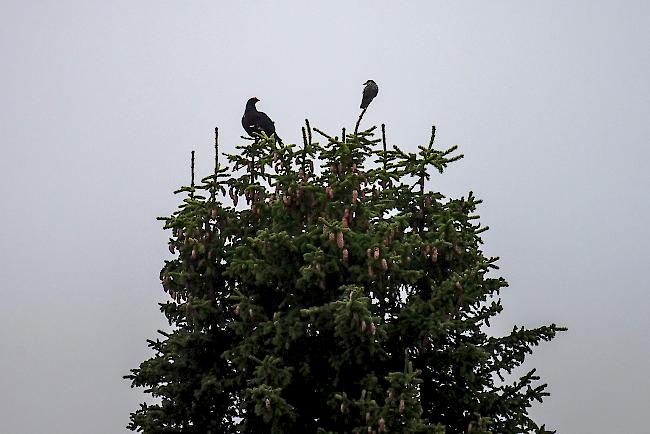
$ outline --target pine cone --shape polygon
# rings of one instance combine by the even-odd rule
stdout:
[[[284,196],[283,199],[283,203],[287,208],[290,205],[291,201],[291,196]]]
[[[341,249],[343,248],[345,244],[344,240],[343,233],[339,231],[336,235],[336,241],[339,248]]]

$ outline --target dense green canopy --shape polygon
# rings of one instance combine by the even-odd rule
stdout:
[[[467,433],[509,433],[548,432],[528,417],[530,404],[548,394],[533,370],[513,382],[502,377],[521,365],[534,344],[552,339],[561,328],[553,325],[530,329],[515,327],[509,335],[497,338],[488,334],[489,320],[501,311],[500,292],[508,283],[494,274],[496,258],[485,257],[481,249],[482,228],[475,210],[480,201],[471,193],[455,200],[429,189],[429,177],[462,157],[454,147],[441,151],[434,148],[435,128],[429,141],[412,154],[387,145],[383,125],[378,139],[375,128],[334,138],[316,129],[323,143],[315,142],[308,122],[303,129],[304,143],[284,146],[265,136],[238,148],[242,153],[228,156],[228,166],[216,166],[214,174],[178,191],[189,195],[172,216],[163,219],[171,235],[169,246],[175,257],[161,269],[162,286],[172,299],[160,306],[174,330],[149,343],[156,354],[127,376],[135,387],[144,387],[156,399],[133,413],[129,429],[153,433]]]

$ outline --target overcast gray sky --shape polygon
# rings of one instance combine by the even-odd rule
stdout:
[[[137,1],[0,1],[0,139],[2,154],[0,161],[0,418],[3,434],[121,433],[143,395],[120,378],[149,355],[145,340],[166,324],[155,303],[163,298],[157,275],[166,257],[166,235],[154,217],[170,213],[179,201],[170,192],[188,181],[188,153],[196,148],[200,176],[210,171],[214,125],[220,126],[223,150],[232,150],[241,133],[240,118],[247,98],[259,96],[258,107],[272,116],[284,141],[299,141],[302,119],[330,132],[355,124],[363,81],[372,77],[381,88],[363,123],[387,123],[389,141],[411,149],[427,140],[431,123],[437,125],[439,146],[459,144],[466,158],[432,180],[435,188],[451,196],[473,191],[484,200],[480,214],[491,230],[485,236],[487,253],[500,256],[501,272],[512,285],[504,294],[505,311],[494,326],[494,333],[505,333],[515,324],[534,326],[557,321],[571,330],[539,348],[525,367],[536,367],[553,395],[532,411],[538,420],[564,433],[647,433],[650,350],[648,223],[648,144],[650,136],[650,3],[646,1],[284,1]]]

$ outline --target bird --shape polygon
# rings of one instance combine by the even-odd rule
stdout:
[[[247,134],[254,137],[254,133],[260,134],[258,133],[264,132],[268,137],[274,134],[277,140],[281,145],[282,141],[281,138],[276,134],[274,122],[270,118],[270,117],[263,112],[258,111],[255,104],[260,100],[256,97],[252,97],[247,101],[244,113],[242,117],[242,125]]]
[[[378,87],[376,83],[372,80],[367,80],[364,85],[362,100],[360,107],[362,109],[367,109],[371,101],[375,98],[378,93]]]

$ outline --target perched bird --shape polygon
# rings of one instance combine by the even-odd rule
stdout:
[[[258,98],[254,97],[247,101],[244,113],[242,119],[242,125],[247,134],[254,138],[254,133],[259,133],[264,132],[268,137],[275,133],[275,126],[273,121],[263,112],[258,111],[255,105],[259,100]],[[281,143],[283,142],[277,134],[275,136],[278,142]]]
[[[375,98],[378,93],[378,87],[376,83],[372,80],[367,80],[364,85],[362,100],[360,107],[362,109],[366,109],[369,105],[371,101]]]

